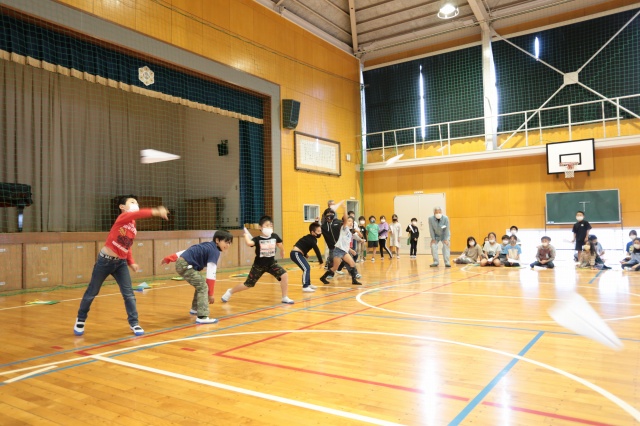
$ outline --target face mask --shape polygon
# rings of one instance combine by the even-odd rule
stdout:
[[[327,215],[326,217],[327,221],[334,221],[332,220],[336,217],[333,215]]]
[[[273,229],[271,228],[262,228],[262,234],[266,237],[270,237],[272,235],[273,231]]]
[[[129,207],[128,213],[129,212],[135,212],[139,211],[139,205],[137,204],[131,204]]]
[[[443,214],[437,213],[439,214],[435,214],[436,219],[441,219],[442,215]]]
[[[393,221],[396,222],[398,221],[398,218],[392,218]]]
[[[474,247],[476,243],[474,241],[470,241],[469,244],[470,247]]]
[[[371,224],[375,223],[375,219],[370,219],[370,223],[373,223]]]
[[[583,220],[585,218],[582,216],[576,216],[576,220],[579,222]]]
[[[361,224],[359,225],[363,225],[366,223],[364,222],[366,221],[362,220],[358,222]]]
[[[631,237],[630,235],[630,238],[632,241],[636,239],[638,237],[636,235],[632,235]]]
[[[494,244],[496,241],[493,239],[489,239],[489,243],[492,244]]]
[[[381,219],[381,223],[385,223],[387,221],[385,219]]]
[[[509,243],[509,240],[502,240],[502,243],[505,245]]]
[[[511,231],[511,235],[514,235],[514,237],[517,233],[517,231],[513,230],[515,231]]]
[[[319,239],[320,237],[321,239],[322,234],[315,234],[314,236]]]
[[[640,244],[634,244],[634,248],[636,249],[640,249]]]
[[[412,222],[411,222],[413,226],[416,226],[418,224],[416,223],[418,222],[414,221]]]
[[[546,247],[550,244],[547,242],[543,242],[542,245],[544,247]]]

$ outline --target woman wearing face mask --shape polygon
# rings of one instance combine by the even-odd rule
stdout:
[[[388,234],[390,229],[388,224],[386,222],[386,217],[384,216],[380,216],[379,233],[379,240],[381,259],[384,259],[384,255],[385,251],[386,251],[391,259],[393,257],[386,245]]]
[[[398,220],[398,217],[395,213],[392,217],[392,222],[389,227],[390,229],[390,239],[389,244],[393,252],[397,259],[399,259],[400,239],[401,225]]]
[[[366,228],[366,220],[364,216],[360,216],[358,219],[358,228],[363,238],[363,241],[358,242],[357,251],[360,256],[357,262],[364,262],[366,259],[367,248],[366,247],[366,237],[367,233]]]
[[[415,259],[417,255],[417,248],[419,236],[419,230],[417,220],[417,218],[412,218],[411,223],[406,230],[409,234],[410,254],[410,258]]]
[[[455,263],[460,264],[466,264],[479,263],[482,256],[482,249],[478,246],[474,237],[470,236],[467,240],[467,247],[459,258],[455,259]]]
[[[640,238],[635,238],[629,251],[630,259],[622,264],[623,269],[629,271],[636,271],[640,270]]]

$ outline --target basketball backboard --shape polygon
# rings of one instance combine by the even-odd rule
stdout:
[[[564,173],[566,169],[559,164],[576,163],[574,170],[576,172],[587,172],[596,170],[595,161],[595,146],[594,139],[581,140],[565,142],[552,143],[546,144],[547,162],[547,174],[557,174]]]

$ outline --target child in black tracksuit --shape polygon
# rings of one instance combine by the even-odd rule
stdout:
[[[321,225],[317,223],[312,223],[309,227],[309,234],[306,235],[298,240],[290,253],[291,260],[299,266],[303,272],[302,276],[303,292],[315,292],[316,287],[310,284],[310,266],[307,260],[309,251],[313,249],[317,257],[319,264],[322,265],[323,261],[322,255],[317,245],[317,240],[322,236]]]
[[[412,217],[411,224],[405,230],[409,233],[410,251],[410,258],[416,258],[417,252],[417,248],[419,236],[419,229],[417,225],[417,219]]]

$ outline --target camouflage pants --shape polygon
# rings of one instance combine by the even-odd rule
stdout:
[[[183,258],[179,258],[176,263],[176,272],[195,288],[194,294],[191,306],[191,309],[197,310],[197,316],[209,317],[208,288],[205,279],[199,272],[194,270]]]

